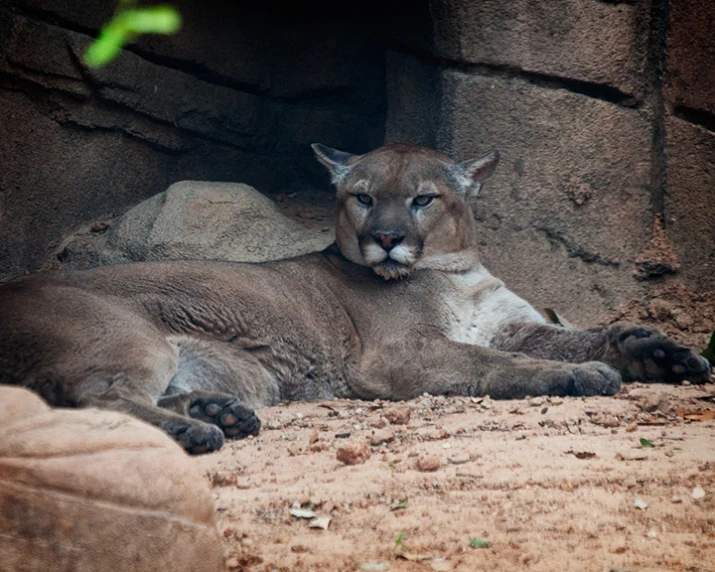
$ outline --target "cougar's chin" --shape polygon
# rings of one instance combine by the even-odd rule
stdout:
[[[398,262],[390,258],[386,258],[383,262],[373,265],[372,268],[377,274],[385,279],[385,280],[400,279],[406,278],[412,271],[412,267]]]

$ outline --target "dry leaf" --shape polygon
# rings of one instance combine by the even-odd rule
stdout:
[[[692,421],[706,421],[715,419],[715,411],[707,410],[699,410],[686,412],[681,410],[676,412],[676,416]]]
[[[576,451],[570,450],[565,453],[568,454],[573,454],[576,458],[581,459],[589,459],[594,458],[598,455],[594,454],[596,453],[585,451],[580,452]]]
[[[418,562],[431,559],[432,556],[424,554],[416,554],[403,550],[399,550],[395,552],[395,557],[404,559],[409,561]]]

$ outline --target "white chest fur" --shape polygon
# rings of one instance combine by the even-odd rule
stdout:
[[[447,336],[454,341],[483,346],[489,346],[497,333],[507,324],[517,322],[545,322],[544,318],[527,302],[506,288],[503,282],[493,277],[482,265],[468,272],[449,275],[455,287],[454,291],[445,297],[444,301],[448,318],[448,327]]]

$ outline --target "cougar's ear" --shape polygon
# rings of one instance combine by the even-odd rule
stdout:
[[[343,180],[350,170],[349,162],[355,155],[343,152],[314,142],[311,146],[316,155],[317,159],[329,170],[333,184],[338,184]]]
[[[494,174],[499,161],[500,155],[497,150],[492,150],[487,153],[476,158],[462,162],[454,166],[458,180],[462,186],[469,199],[478,195],[484,182]]]

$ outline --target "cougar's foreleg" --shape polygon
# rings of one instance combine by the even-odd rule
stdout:
[[[708,361],[684,346],[669,338],[655,328],[626,322],[619,322],[605,327],[586,330],[571,330],[549,325],[532,323],[509,324],[494,341],[494,347],[503,350],[520,352],[533,357],[579,363],[596,360],[604,362],[620,370],[627,380],[658,381],[678,382],[685,379],[697,383],[707,382],[712,370]]]
[[[608,395],[616,393],[620,387],[621,378],[617,371],[605,364],[597,362],[574,364],[531,358],[521,354],[511,353],[452,341],[439,334],[415,334],[400,335],[364,351],[362,359],[363,376],[352,388],[359,397],[394,399],[410,399],[425,393],[436,394],[489,395],[495,398],[521,398],[528,395]]]

